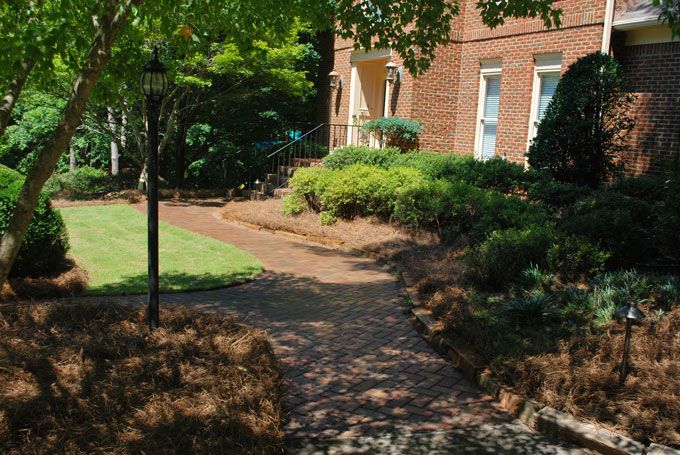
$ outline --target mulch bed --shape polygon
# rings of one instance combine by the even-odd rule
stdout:
[[[33,277],[11,278],[6,282],[0,291],[0,301],[27,299],[47,299],[73,297],[82,294],[87,287],[88,280],[88,276],[85,270],[78,267],[72,261],[67,260],[62,269],[52,276],[38,277]]]
[[[623,341],[623,328],[613,323],[562,342],[554,352],[524,357],[509,369],[507,365],[492,365],[494,372],[518,393],[534,398],[543,405],[552,406],[618,431],[644,442],[651,441],[680,448],[680,316],[680,308],[676,307],[657,323],[649,323],[636,330],[631,356],[634,369],[623,389],[616,388]],[[443,323],[446,335],[457,338],[458,334],[446,329],[457,324],[471,289],[465,284],[462,260],[464,243],[448,247],[441,246],[434,234],[415,230],[408,230],[374,219],[341,220],[332,226],[321,226],[318,214],[307,212],[293,218],[282,214],[280,199],[263,201],[229,202],[222,213],[225,218],[259,225],[267,228],[334,240],[355,248],[378,253],[397,264],[410,275],[426,304]],[[480,356],[490,362],[492,353]],[[467,340],[473,347],[476,340]]]
[[[0,453],[249,453],[280,453],[282,446],[282,406],[279,369],[266,334],[238,323],[229,317],[164,306],[161,312],[161,328],[152,333],[148,332],[144,309],[99,301],[99,303],[25,302],[0,304]]]

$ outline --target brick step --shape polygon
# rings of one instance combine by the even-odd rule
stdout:
[[[278,170],[278,174],[281,176],[288,177],[292,177],[294,173],[297,168],[296,166],[279,166]]]
[[[276,186],[282,186],[287,185],[289,178],[290,177],[279,175],[281,174],[267,174],[265,177],[265,183],[270,184]]]
[[[282,198],[288,195],[292,192],[292,188],[276,188],[273,192],[273,193],[272,197],[277,198]]]
[[[322,159],[316,158],[294,158],[293,161],[293,167],[315,167],[323,165],[323,163]]]

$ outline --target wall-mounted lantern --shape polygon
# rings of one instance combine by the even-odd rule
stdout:
[[[385,65],[386,71],[386,77],[387,81],[391,84],[396,83],[400,83],[402,79],[403,73],[403,68],[394,63],[395,62],[390,61]]]
[[[343,85],[343,80],[341,76],[337,71],[333,70],[328,75],[330,82],[330,86],[331,90],[341,90]]]
[[[622,361],[619,386],[623,386],[627,375],[628,365],[628,361],[630,346],[630,342],[632,334],[632,328],[633,324],[641,324],[645,317],[644,313],[637,308],[637,303],[632,301],[624,307],[618,310],[615,316],[618,322],[622,323],[625,319],[626,325],[626,331],[625,336],[623,357]]]

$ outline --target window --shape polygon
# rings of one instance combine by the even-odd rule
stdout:
[[[534,82],[530,123],[529,128],[529,136],[528,145],[530,145],[536,134],[540,122],[544,117],[548,106],[553,97],[560,79],[561,59],[561,54],[548,54],[535,57],[536,64],[534,74]]]
[[[482,63],[480,86],[480,97],[478,110],[477,133],[475,144],[475,150],[478,159],[485,160],[491,159],[495,156],[497,129],[499,115],[500,99],[501,77],[501,65],[500,61],[495,60]]]

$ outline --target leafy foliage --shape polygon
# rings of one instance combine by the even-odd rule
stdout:
[[[118,181],[104,170],[85,166],[63,174],[53,174],[45,186],[45,191],[53,197],[57,196],[72,199],[92,199],[120,189]]]
[[[533,170],[525,170],[523,166],[498,158],[485,161],[476,160],[471,156],[464,156],[452,154],[419,152],[401,153],[396,148],[376,149],[365,147],[348,146],[338,150],[325,159],[326,166],[333,169],[337,169],[360,163],[378,166],[386,169],[392,167],[411,167],[419,170],[432,179],[445,179],[451,181],[462,181],[481,188],[495,189],[505,193],[509,193],[527,189],[536,182],[548,180],[543,175]]]
[[[680,1],[676,0],[652,0],[653,4],[661,7],[661,12],[659,18],[663,23],[667,23],[671,30],[673,38],[677,38],[680,37]]]
[[[519,279],[522,271],[533,265],[543,267],[546,261],[546,254],[555,237],[555,232],[551,226],[537,226],[521,230],[513,229],[494,231],[477,247],[467,249],[465,256],[468,277],[479,286],[501,289]]]
[[[561,224],[561,229],[568,234],[583,236],[611,253],[609,264],[616,265],[637,264],[655,256],[651,240],[655,216],[655,211],[652,205],[641,200],[609,191],[597,191],[590,197],[580,200],[568,209]]]
[[[583,57],[571,66],[563,76],[540,124],[536,136],[528,151],[528,161],[533,168],[546,171],[559,181],[594,187],[600,186],[606,179],[617,171],[615,160],[618,154],[626,150],[625,135],[634,127],[634,120],[628,115],[634,97],[628,90],[620,65],[612,56],[598,52]]]
[[[366,122],[361,127],[362,131],[374,134],[386,143],[388,147],[396,147],[403,151],[413,150],[417,148],[418,144],[418,136],[422,129],[422,123],[414,120],[396,117],[383,117]]]
[[[335,9],[333,17],[338,21],[338,31],[341,37],[354,40],[354,49],[391,48],[404,60],[404,66],[414,75],[421,74],[428,69],[438,46],[446,44],[451,40],[451,25],[453,17],[460,13],[459,3],[442,0],[431,0],[415,2],[396,0],[378,0],[357,2],[352,0],[340,0],[333,2]],[[559,25],[561,9],[553,8],[553,0],[522,0],[498,2],[484,0],[477,3],[483,23],[491,27],[503,24],[507,17],[540,17],[548,27]]]
[[[53,209],[47,194],[42,194],[17,257],[10,272],[10,276],[40,276],[58,272],[63,265],[66,253],[69,247],[65,225],[58,211]],[[24,178],[19,173],[0,164],[0,233],[4,233],[12,216]]]
[[[547,260],[549,269],[560,275],[565,281],[570,282],[577,281],[584,277],[590,277],[604,270],[605,263],[609,259],[610,254],[591,242],[587,237],[575,235],[570,235],[558,239],[547,252]]]
[[[325,166],[330,169],[341,169],[354,164],[363,164],[375,166],[387,169],[392,165],[396,157],[400,152],[399,148],[387,147],[379,149],[365,146],[358,146],[350,145],[334,151],[323,159]]]

